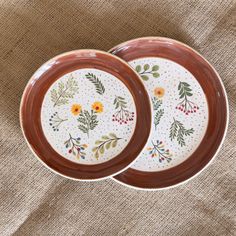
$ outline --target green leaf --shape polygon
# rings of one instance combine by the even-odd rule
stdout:
[[[185,91],[190,92],[192,91],[192,89],[188,87],[184,87]]]
[[[158,110],[158,109],[162,104],[162,100],[157,99],[159,98],[154,97],[152,98],[153,108],[154,110]]]
[[[155,129],[157,126],[160,122],[161,117],[164,115],[164,109],[160,109],[160,110],[156,112],[154,120]]]
[[[145,81],[146,81],[150,78],[146,75],[141,75],[141,78]]]
[[[95,158],[98,159],[99,157],[99,153],[97,152],[99,151],[95,152]]]
[[[105,145],[105,148],[108,149],[110,148],[111,144],[111,142],[107,142]]]
[[[96,141],[95,142],[96,145],[99,145],[104,142],[100,140],[98,140]]]
[[[92,153],[93,152],[97,151],[97,147],[93,147],[92,149]]]
[[[161,75],[158,73],[154,73],[152,74],[154,78],[157,78]]]
[[[182,93],[180,97],[180,99],[184,97],[185,95],[185,93]]]
[[[179,92],[179,95],[182,95],[184,92],[184,87],[182,87]]]
[[[115,98],[113,104],[115,105],[117,102],[117,98]]]
[[[174,121],[171,126],[170,131],[170,135],[169,136],[171,140],[171,141],[176,137],[177,133],[177,129],[178,127],[175,121]]]
[[[139,65],[138,64],[135,68],[136,72],[138,72],[138,74],[141,70],[141,66]]]
[[[78,126],[80,130],[84,133],[88,133],[88,131],[87,127],[84,126],[84,125],[80,125]]]
[[[159,70],[159,66],[157,65],[155,65],[152,67],[152,71],[158,71]]]
[[[113,140],[111,143],[112,147],[115,148],[117,144],[117,140]]]
[[[187,96],[192,96],[194,94],[187,92],[186,93]]]
[[[104,145],[102,145],[99,150],[101,154],[104,154],[105,148],[104,150]]]
[[[92,73],[89,73],[84,76],[88,79],[88,80],[94,84],[95,88],[97,93],[101,95],[104,94],[105,91],[105,87],[104,86],[97,76]]]
[[[101,137],[103,138],[101,139],[108,140],[109,140],[109,137],[105,135]]]
[[[144,70],[146,71],[151,67],[147,64],[144,65]]]
[[[190,85],[189,84],[185,82],[181,82],[183,85],[189,87]]]
[[[178,86],[178,90],[182,89],[181,88],[181,81]]]
[[[117,138],[116,134],[112,133],[111,133],[108,135],[112,138]]]
[[[57,93],[55,89],[51,90],[51,101],[54,103],[57,101],[58,97]]]

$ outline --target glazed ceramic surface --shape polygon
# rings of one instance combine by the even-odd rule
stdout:
[[[153,115],[152,130],[147,146],[138,159],[129,169],[113,178],[127,185],[145,189],[157,189],[164,188],[176,185],[189,179],[201,171],[212,159],[216,154],[220,147],[225,137],[228,120],[228,108],[227,97],[221,80],[215,70],[204,58],[191,48],[177,41],[171,39],[158,37],[146,37],[132,40],[121,44],[111,49],[111,53],[120,57],[128,62],[139,74],[142,79],[144,85],[147,89],[152,100],[153,108]]]
[[[155,171],[167,169],[177,165],[184,161],[193,153],[200,143],[206,131],[208,122],[208,107],[205,95],[201,87],[194,76],[182,66],[172,61],[162,58],[146,57],[128,62],[139,73],[152,99],[153,105],[153,127],[151,135],[149,139],[148,146],[142,153],[138,160],[133,164],[132,168],[143,171]]]
[[[147,92],[139,76],[126,62],[108,53],[96,50],[77,50],[60,55],[47,62],[38,69],[32,77],[26,87],[21,101],[20,116],[21,126],[25,137],[34,154],[50,169],[66,177],[78,180],[95,180],[105,178],[120,172],[129,166],[137,157],[146,145],[151,129],[151,102]],[[139,129],[143,124],[146,129]]]
[[[88,165],[102,163],[112,159],[120,153],[128,144],[133,134],[136,123],[136,110],[133,98],[129,90],[119,79],[108,73],[97,69],[79,69],[66,74],[53,83],[46,93],[43,102],[41,112],[41,120],[44,134],[52,147],[63,157],[74,162]]]

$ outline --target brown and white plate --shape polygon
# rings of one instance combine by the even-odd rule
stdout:
[[[48,167],[55,172],[69,178],[80,180],[95,180],[104,178],[120,172],[129,166],[136,158],[145,146],[151,130],[151,103],[147,92],[138,74],[124,61],[119,58],[108,53],[96,50],[78,50],[59,55],[47,62],[38,69],[27,84],[21,101],[20,114],[21,126],[25,137],[34,154]],[[139,128],[144,125],[145,129]]]
[[[189,179],[201,171],[212,159],[216,154],[220,147],[224,139],[228,122],[228,105],[226,93],[222,82],[219,76],[212,66],[198,53],[187,45],[171,39],[158,37],[146,37],[132,40],[121,44],[111,49],[111,53],[118,56],[126,61],[138,72],[142,79],[144,84],[148,91],[153,103],[153,114],[152,131],[147,146],[138,159],[128,170],[114,177],[117,180],[130,186],[147,189],[158,189],[173,186]],[[143,124],[142,129],[146,129]]]

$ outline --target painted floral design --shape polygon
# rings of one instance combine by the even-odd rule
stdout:
[[[100,102],[95,102],[92,104],[92,108],[95,112],[99,113],[103,112],[103,104]]]
[[[87,134],[88,138],[89,136],[89,131],[94,129],[98,124],[97,116],[97,112],[93,110],[90,111],[90,112],[86,110],[81,110],[81,111],[77,120],[79,122],[79,126],[78,127],[82,132]]]
[[[169,150],[170,149],[165,149],[164,146],[163,142],[158,140],[156,142],[152,141],[152,147],[148,147],[147,149],[152,158],[158,158],[158,159],[160,163],[166,160],[168,162],[170,162],[172,159],[172,155]]]
[[[117,110],[113,115],[112,121],[116,121],[120,123],[121,124],[127,124],[127,122],[132,121],[133,121],[134,117],[134,112],[131,112],[127,110],[127,103],[123,97],[117,96],[116,96],[113,103],[115,105],[115,109]]]
[[[169,136],[172,142],[176,138],[178,143],[181,147],[186,145],[184,138],[184,136],[191,136],[189,135],[193,134],[194,130],[193,128],[187,129],[184,126],[181,122],[176,120],[173,118],[174,120],[172,124],[171,125],[170,132]]]
[[[79,115],[82,109],[82,106],[79,104],[73,104],[71,108],[71,113],[76,116],[77,115]]]
[[[162,100],[159,99],[155,97],[153,97],[152,100],[154,112],[154,123],[155,129],[157,128],[158,124],[159,124],[161,119],[164,114],[164,109],[158,109],[160,108],[162,104]]]
[[[180,97],[178,98],[183,100],[181,102],[177,104],[176,109],[178,109],[183,112],[187,115],[191,113],[195,113],[199,108],[196,104],[189,100],[189,96],[190,98],[193,94],[192,93],[192,89],[191,89],[189,84],[185,82],[180,82],[178,86],[179,95]]]
[[[60,82],[59,81],[58,88],[56,89],[52,89],[51,92],[51,100],[53,103],[53,105],[54,107],[62,105],[67,104],[70,98],[73,98],[76,92],[78,92],[78,84],[73,77],[72,77],[68,79],[66,83]]]
[[[154,90],[154,95],[158,98],[162,98],[164,96],[165,92],[164,88],[160,87],[156,87]]]
[[[155,78],[157,78],[161,75],[158,73],[159,67],[160,66],[156,65],[152,66],[152,69],[149,64],[146,64],[142,67],[141,65],[137,65],[135,68],[136,72],[138,72],[142,79],[145,81],[149,80],[149,75],[151,75]]]
[[[105,88],[101,81],[100,80],[96,75],[92,73],[89,73],[85,75],[86,78],[94,84],[95,88],[97,93],[101,95],[104,94],[105,90]]]
[[[59,128],[62,123],[68,120],[69,119],[61,119],[63,118],[59,117],[58,112],[56,112],[52,114],[49,120],[50,123],[48,124],[52,127],[53,131],[59,131]]]
[[[80,144],[80,139],[81,141],[80,137],[76,138],[73,138],[70,133],[69,135],[69,139],[64,142],[65,147],[68,149],[68,153],[71,154],[72,154],[78,158],[78,159],[80,158],[85,159],[85,157],[86,153],[84,151],[86,147],[87,149],[88,145],[86,144]]]
[[[115,148],[117,145],[118,141],[122,139],[123,138],[119,138],[113,133],[108,134],[110,135],[105,135],[100,138],[102,139],[97,140],[95,143],[96,146],[91,150],[95,153],[94,154],[95,158],[98,159],[100,155],[104,154],[105,150],[109,150],[111,148]]]

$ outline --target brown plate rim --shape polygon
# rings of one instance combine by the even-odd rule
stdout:
[[[38,160],[42,163],[49,169],[55,173],[70,179],[82,181],[94,181],[108,178],[125,170],[133,163],[141,151],[145,148],[151,128],[152,111],[150,99],[148,93],[141,80],[138,74],[130,67],[128,63],[116,56],[104,51],[93,49],[79,49],[57,55],[40,66],[32,76],[28,82],[25,88],[21,99],[19,116],[21,129],[24,137],[29,147]],[[51,85],[55,81],[64,74],[79,68],[88,68],[95,68],[104,70],[112,74],[123,82],[133,96],[137,113],[137,117],[135,129],[131,139],[125,149],[115,157],[108,161],[100,164],[88,165],[78,164],[68,160],[59,155],[49,144],[43,133],[40,120],[40,114],[43,98],[46,92]],[[46,65],[52,63],[51,67],[38,76],[38,72]],[[137,127],[144,123],[148,126],[145,132],[141,132]],[[146,107],[146,112],[141,115],[139,104]],[[40,137],[40,144],[36,144],[36,137]],[[35,99],[29,99],[37,96],[41,91],[41,95]],[[142,101],[139,95],[140,90],[143,96]],[[31,114],[31,118],[27,118],[27,114]],[[143,135],[140,142],[140,135]],[[42,151],[45,146],[46,151]],[[94,55],[89,58],[88,55]],[[34,104],[34,110],[31,109]],[[43,146],[42,143],[46,144]]]
[[[195,76],[196,73],[193,73],[188,67],[190,66],[183,65],[183,62],[179,63],[180,58],[173,59],[169,50],[168,55],[161,51],[153,53],[151,49],[146,54],[141,50],[144,50],[140,44],[148,43],[153,44],[152,46],[158,46],[156,44],[166,44],[167,47],[171,45],[175,47],[185,49],[191,56],[195,56],[199,61],[207,68],[208,72],[210,71],[215,81],[212,82],[218,83],[217,88],[221,90],[221,94],[224,101],[220,104],[223,105],[223,111],[220,115],[222,120],[222,124],[219,128],[220,136],[217,140],[217,144],[214,148],[211,155],[208,155],[206,160],[199,160],[205,163],[201,163],[194,169],[190,165],[189,159],[193,162],[193,158],[196,157],[199,159],[199,146],[201,149],[206,136],[209,135],[210,120],[213,120],[212,113],[213,107],[209,108],[209,99],[210,95],[205,93],[208,101],[208,107],[209,113],[211,112],[207,129],[202,141],[194,152],[188,159],[176,166],[169,169],[155,172],[147,172],[135,170],[130,168],[120,174],[113,177],[114,180],[126,186],[137,189],[150,190],[156,190],[170,188],[185,183],[199,174],[211,163],[219,151],[225,139],[228,127],[229,119],[229,110],[227,94],[221,78],[213,66],[198,52],[189,46],[179,41],[169,38],[152,36],[154,37],[143,37],[134,39],[121,43],[109,50],[109,52],[120,57],[128,62],[137,58],[150,57],[151,54],[154,57],[159,57],[171,60],[181,65],[192,73],[199,83],[202,88],[202,83],[199,82],[200,78]],[[137,47],[135,52],[131,51],[131,56],[118,55],[122,52],[122,47],[126,50],[132,50],[130,45],[137,43],[141,52],[139,56],[135,57],[139,51]],[[173,177],[176,172],[178,169],[179,178],[175,179]],[[181,173],[181,168],[188,171],[188,173]],[[168,175],[172,174],[172,181],[168,180]],[[159,49],[163,50],[163,48],[159,45]],[[135,50],[135,46],[133,45],[133,49]],[[212,143],[213,138],[210,137]],[[163,184],[162,180],[166,180]]]

